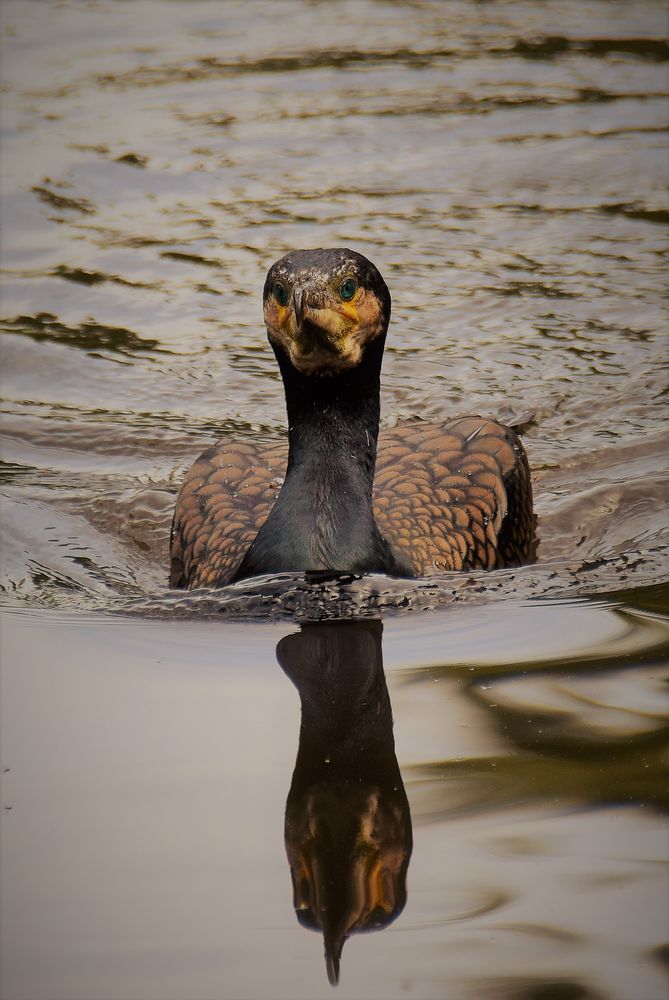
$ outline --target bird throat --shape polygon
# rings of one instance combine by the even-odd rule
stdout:
[[[236,579],[266,573],[295,571],[357,573],[373,572],[400,573],[390,550],[381,537],[373,515],[372,494],[380,411],[379,382],[383,345],[382,338],[368,346],[360,364],[351,369],[328,375],[301,374],[291,365],[281,347],[274,347],[285,387],[288,422],[289,453],[285,480],[274,506],[244,558]]]

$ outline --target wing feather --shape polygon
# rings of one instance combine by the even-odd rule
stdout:
[[[535,560],[537,547],[529,470],[525,451],[513,430],[475,415],[439,425],[418,420],[402,423],[380,435],[374,489],[374,513],[382,534],[419,577],[446,571],[519,565]],[[285,443],[264,447],[248,442],[220,442],[203,453],[189,470],[179,493],[172,525],[170,586],[177,587],[220,586],[230,581],[271,509],[285,475],[287,452]]]
[[[265,447],[246,442],[231,443],[222,441],[210,448],[199,457],[187,474],[178,496],[172,525],[170,549],[171,560],[170,587],[219,587],[231,580],[244,555],[269,513],[279,491],[285,472],[287,450],[285,444]]]
[[[535,523],[527,459],[519,439],[511,429],[478,416],[468,416],[440,426],[418,420],[403,424],[380,435],[374,494],[374,509],[379,528],[393,548],[412,566],[416,575],[427,576],[447,570],[508,566],[533,561],[536,554]]]

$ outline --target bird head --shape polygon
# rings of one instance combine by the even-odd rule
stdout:
[[[368,344],[385,335],[390,317],[390,293],[377,268],[362,255],[349,249],[327,249],[299,250],[289,253],[273,264],[268,273],[263,294],[264,316],[270,342],[284,351],[293,366],[303,374],[323,375],[334,374],[353,367],[359,363]]]

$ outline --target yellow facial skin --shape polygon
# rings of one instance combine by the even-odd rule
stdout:
[[[365,344],[380,334],[384,326],[379,300],[374,293],[363,287],[358,287],[351,301],[343,301],[335,289],[310,283],[298,284],[291,291],[287,305],[282,305],[270,294],[264,304],[264,316],[269,336],[285,350],[295,368],[305,374],[332,374],[352,367],[359,363]]]

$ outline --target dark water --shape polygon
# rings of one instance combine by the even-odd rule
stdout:
[[[319,938],[297,926],[337,918],[352,930],[388,925],[344,944],[338,996],[375,997],[664,1000],[669,937],[666,806],[668,593],[666,372],[667,17],[660,3],[146,2],[3,2],[2,6],[2,218],[3,762],[2,919],[3,1000],[312,997],[330,995]],[[374,259],[392,288],[393,314],[383,375],[383,420],[475,412],[521,423],[533,471],[541,541],[539,564],[523,570],[407,583],[378,578],[310,589],[301,580],[260,581],[199,598],[166,590],[167,536],[177,483],[197,453],[222,434],[274,441],[283,433],[283,393],[262,326],[260,291],[269,263],[292,247],[349,245]],[[349,625],[299,626],[325,610]]]

